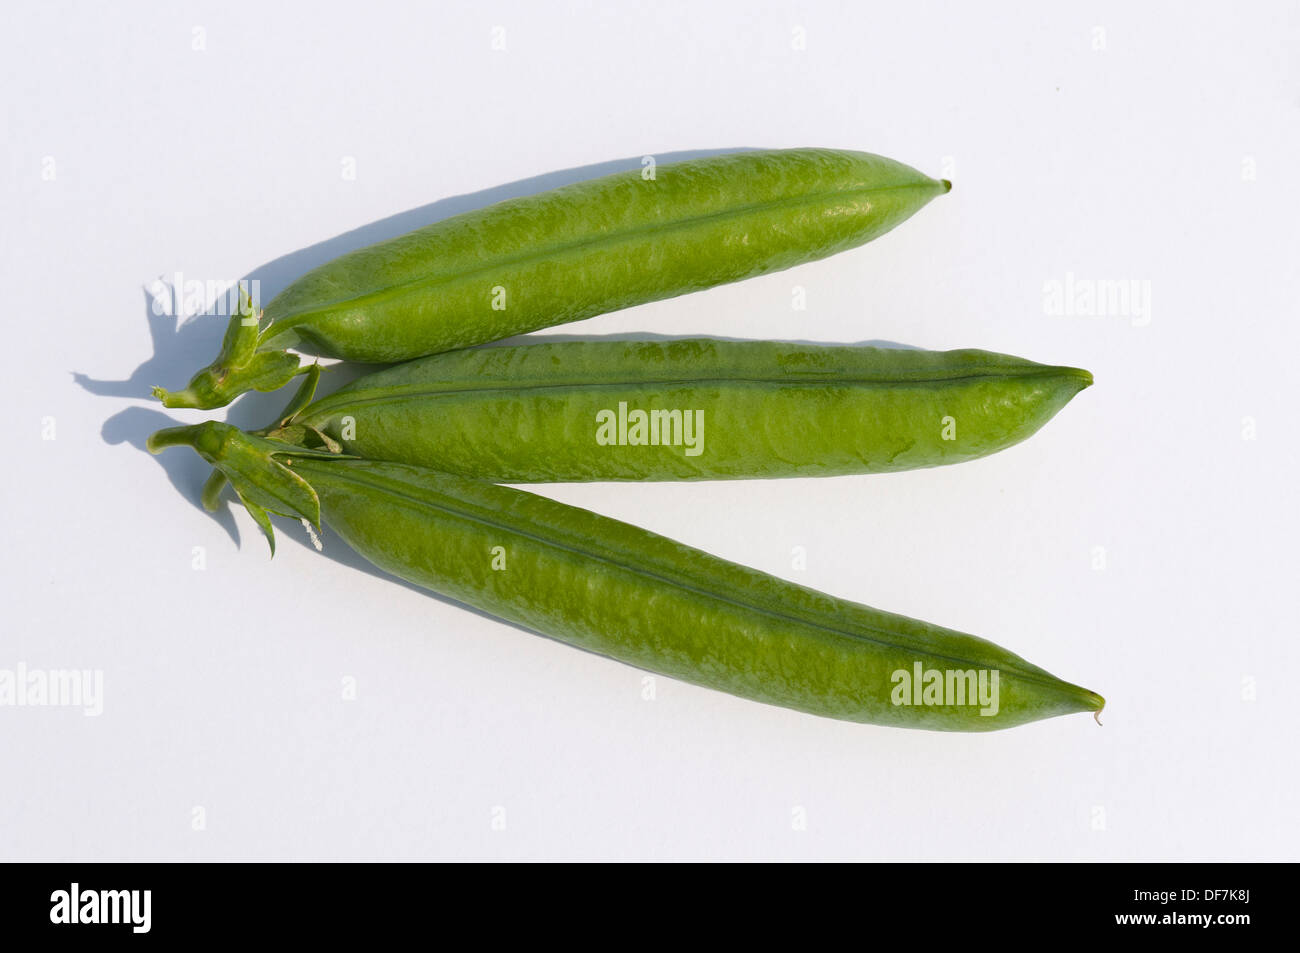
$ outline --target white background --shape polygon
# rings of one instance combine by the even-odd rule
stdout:
[[[9,12],[3,36],[3,409],[0,665],[103,670],[104,714],[57,708],[0,707],[0,857],[22,859],[457,858],[1296,859],[1296,407],[1300,14],[1293,3],[1017,5],[761,3],[306,5],[211,3],[35,5]],[[205,468],[192,453],[145,454],[147,433],[202,412],[163,413],[147,386],[179,386],[215,353],[223,321],[152,316],[146,290],[159,276],[262,280],[264,301],[303,271],[351,247],[502,198],[685,151],[809,145],[873,150],[954,182],[954,188],[885,238],[829,261],[568,326],[565,332],[699,334],[982,348],[1090,368],[1098,380],[1031,441],[985,460],[937,470],[814,481],[543,487],[542,491],[837,595],[981,634],[1108,698],[1102,729],[1083,714],[976,737],[831,722],[658,678],[655,699],[643,699],[643,673],[475,615],[369,573],[336,538],[318,555],[286,520],[274,561],[245,513],[208,516],[196,503]],[[1046,315],[1044,284],[1066,277],[1151,282],[1151,317]],[[261,425],[288,399],[285,393],[241,400],[231,419]],[[793,286],[806,288],[808,310],[791,309]]]

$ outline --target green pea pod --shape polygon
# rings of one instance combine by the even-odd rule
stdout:
[[[298,364],[284,349],[361,362],[391,363],[491,341],[798,265],[864,244],[901,223],[951,186],[889,159],[865,153],[817,148],[728,154],[611,175],[463,214],[336,258],[299,278],[267,305],[260,324],[236,314],[221,354],[178,393],[154,388],[166,407],[219,408],[250,389],[267,390],[288,383]]]
[[[990,454],[1030,437],[1092,379],[1089,372],[975,350],[941,352],[759,341],[688,339],[665,341],[580,341],[469,349],[424,358],[362,377],[335,393],[299,408],[272,436],[299,443],[307,432],[346,452],[367,458],[416,464],[458,474],[508,483],[766,478],[886,472],[956,463]]]
[[[273,511],[328,525],[362,556],[393,575],[556,639],[661,674],[748,698],[828,717],[902,727],[968,731],[994,730],[1071,712],[1100,712],[1104,700],[983,639],[838,599],[723,560],[628,524],[519,490],[413,466],[302,452],[241,433],[228,425],[209,422],[165,432],[150,448],[189,443],[229,476],[243,499],[256,499]],[[299,503],[300,483],[308,487],[319,506]]]

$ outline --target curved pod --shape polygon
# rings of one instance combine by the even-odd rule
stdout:
[[[895,227],[951,186],[895,161],[866,153],[817,148],[735,153],[659,166],[651,179],[637,169],[498,204],[441,221],[396,238],[347,253],[302,276],[266,306],[261,328],[233,319],[222,353],[180,392],[154,391],[168,407],[220,407],[245,390],[281,387],[299,368],[286,348],[362,362],[397,362],[519,334],[786,268],[861,245]]]
[[[264,508],[326,524],[369,561],[398,577],[570,644],[659,673],[754,700],[848,721],[937,730],[987,731],[1072,712],[1100,712],[1104,699],[980,638],[835,598],[729,562],[630,525],[519,490],[406,465],[319,455],[241,433],[228,425],[210,422],[154,434],[151,450],[187,443],[224,472],[269,534]]]

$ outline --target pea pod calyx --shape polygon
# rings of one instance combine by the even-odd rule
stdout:
[[[163,429],[152,434],[147,441],[149,451],[156,454],[174,446],[189,446],[216,469],[201,491],[205,508],[214,509],[222,486],[227,480],[267,538],[273,556],[275,551],[275,537],[268,513],[302,519],[318,532],[321,528],[320,503],[316,490],[286,464],[295,457],[314,456],[342,459],[342,455],[291,445],[278,440],[246,433],[231,425],[216,421],[205,421],[199,424]]]
[[[237,313],[230,318],[219,355],[211,364],[195,373],[186,387],[178,391],[168,391],[156,385],[151,392],[167,408],[215,409],[226,405],[237,396],[250,390],[273,391],[283,386],[304,370],[297,356],[286,351],[258,351],[257,346],[259,335],[257,315]]]

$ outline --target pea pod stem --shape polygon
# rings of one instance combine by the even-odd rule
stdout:
[[[298,370],[298,359],[285,349],[361,362],[392,363],[478,344],[780,270],[859,246],[891,230],[951,186],[897,162],[867,153],[824,149],[748,151],[663,165],[650,177],[640,168],[465,213],[339,257],[302,276],[269,303],[259,323],[233,319],[220,355],[179,391],[154,390],[166,406],[210,409],[224,405],[243,392],[281,387]]]
[[[150,442],[151,450],[188,443],[227,475],[241,497],[268,511],[326,524],[365,558],[398,577],[562,641],[662,674],[767,703],[844,720],[935,730],[988,731],[1062,714],[1101,710],[1104,700],[981,638],[838,599],[729,562],[633,526],[523,491],[417,467],[300,450],[209,421]]]

